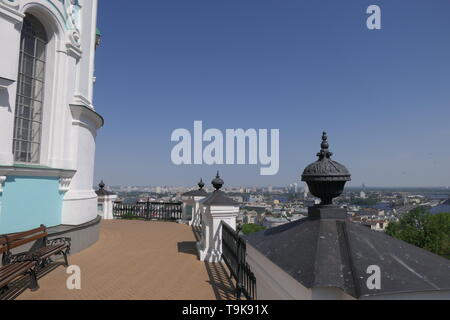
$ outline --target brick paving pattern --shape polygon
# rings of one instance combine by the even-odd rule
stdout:
[[[101,222],[100,240],[96,244],[82,252],[69,257],[69,264],[79,266],[81,270],[81,290],[67,290],[66,283],[69,276],[65,268],[61,266],[39,280],[40,289],[36,292],[26,290],[17,300],[100,300],[200,300],[233,299],[233,285],[228,276],[228,271],[224,265],[204,263],[197,259],[195,244],[197,234],[188,226],[176,223],[115,220]]]

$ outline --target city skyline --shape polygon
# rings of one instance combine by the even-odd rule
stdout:
[[[448,191],[450,190],[450,186],[430,186],[426,187],[420,186],[369,186],[365,185],[364,187],[360,185],[360,186],[350,184],[345,186],[345,190],[391,190],[395,191],[410,190],[424,189],[425,190],[437,190]],[[191,189],[197,189],[198,187],[196,183],[189,185],[150,185],[126,185],[120,184],[114,185],[106,184],[106,188],[154,188],[168,188]],[[296,183],[291,183],[284,185],[224,185],[223,189],[225,190],[242,188],[245,189],[260,189],[269,190],[267,189],[272,188],[276,191],[283,189],[287,189]],[[303,182],[298,184],[298,192],[301,194],[307,185]],[[214,189],[211,183],[205,183],[204,189],[210,190]],[[98,185],[94,185],[95,188],[98,188]]]
[[[126,8],[113,1],[106,6],[100,3],[99,24],[102,34],[102,48],[97,52],[95,108],[106,118],[105,126],[98,134],[95,180],[104,179],[110,185],[191,185],[200,177],[210,180],[218,169],[228,185],[285,185],[298,180],[304,168],[316,159],[322,131],[328,131],[333,159],[346,165],[352,175],[350,186],[369,185],[376,186],[431,187],[448,185],[450,173],[446,168],[450,158],[450,149],[445,147],[450,131],[450,89],[450,44],[444,41],[450,34],[450,22],[446,13],[450,8],[448,1],[435,1],[432,6],[416,1],[378,1],[382,14],[382,30],[368,30],[366,25],[368,1],[347,1],[343,4],[332,1],[286,1],[281,5],[266,1],[213,3],[197,0],[188,3],[180,1],[139,3],[141,10],[137,11],[132,1]],[[259,176],[259,166],[174,165],[169,157],[174,144],[170,140],[171,133],[178,128],[192,129],[195,120],[203,121],[205,129],[258,128],[280,130],[280,170],[276,176]]]

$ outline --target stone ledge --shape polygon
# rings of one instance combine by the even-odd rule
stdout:
[[[0,166],[0,176],[17,176],[40,177],[55,177],[72,178],[75,174],[77,170],[64,169],[60,169],[42,166],[34,165],[13,165],[11,166]]]
[[[48,227],[49,239],[63,237],[67,237],[71,238],[71,248],[70,253],[71,255],[82,251],[88,248],[96,243],[99,239],[101,217],[97,215],[97,218],[89,222],[80,225],[74,226],[62,225],[50,228]]]

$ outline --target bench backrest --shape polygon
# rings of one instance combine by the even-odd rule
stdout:
[[[0,254],[1,254],[6,251],[7,251],[6,245],[7,239],[6,241],[6,237],[2,236],[0,236]]]
[[[44,238],[48,236],[48,234],[46,231],[46,227],[42,225],[41,227],[23,232],[8,235],[0,236],[0,254],[10,251],[10,250],[35,241]]]

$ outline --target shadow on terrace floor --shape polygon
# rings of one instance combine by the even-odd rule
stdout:
[[[224,267],[223,263],[209,263],[205,262],[205,267],[208,273],[210,279],[209,283],[210,283],[212,287],[217,300],[235,300],[235,286],[232,281],[228,275],[228,270]]]
[[[235,300],[235,286],[229,275],[227,268],[225,267],[223,263],[209,263],[205,262],[205,267],[210,278],[209,282],[213,289],[217,300]],[[197,241],[200,241],[201,237],[201,227],[192,226],[192,230]]]

